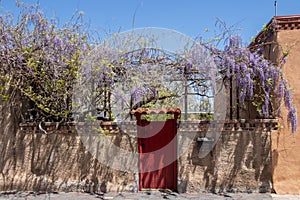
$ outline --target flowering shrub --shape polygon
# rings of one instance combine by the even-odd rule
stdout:
[[[12,92],[8,89],[18,90],[32,102],[40,115],[38,118],[52,118],[57,120],[70,117],[70,112],[72,104],[72,88],[80,65],[84,55],[88,48],[88,36],[84,29],[81,19],[80,13],[76,14],[72,20],[65,25],[60,26],[56,20],[48,20],[43,13],[34,6],[20,6],[20,16],[16,19],[9,13],[0,16],[0,60],[1,64],[0,73],[0,78],[1,82],[0,93],[3,99],[9,99]]]
[[[66,25],[59,25],[57,20],[49,20],[36,6],[21,6],[20,16],[16,20],[10,13],[0,16],[0,94],[3,100],[8,100],[12,98],[13,91],[17,91],[29,99],[38,115],[34,118],[41,121],[50,120],[73,120],[72,108],[76,107],[73,101],[74,90],[81,91],[80,87],[76,87],[76,82],[80,84],[89,80],[94,81],[89,89],[81,93],[81,103],[86,100],[91,102],[84,112],[99,110],[108,113],[108,119],[113,120],[113,103],[122,109],[127,104],[128,113],[133,109],[167,99],[176,98],[181,95],[178,89],[181,83],[174,81],[174,77],[180,80],[188,79],[190,84],[198,95],[207,95],[209,77],[228,79],[235,78],[239,94],[239,99],[242,106],[248,98],[256,108],[261,117],[270,118],[278,115],[280,106],[276,106],[274,101],[284,99],[284,104],[289,110],[287,118],[292,128],[292,132],[296,132],[297,118],[296,109],[292,103],[292,93],[282,75],[281,66],[277,66],[263,58],[260,47],[253,51],[241,46],[241,39],[231,34],[228,37],[228,43],[222,51],[215,46],[209,46],[209,50],[215,61],[217,69],[209,59],[204,64],[207,52],[203,52],[202,46],[194,49],[182,60],[176,57],[169,59],[170,54],[152,49],[141,48],[140,43],[132,46],[139,46],[139,51],[126,52],[112,50],[103,44],[92,41],[89,33],[84,26],[81,13],[77,13]],[[174,85],[170,87],[163,84],[172,80]],[[280,65],[284,64],[286,54],[281,61]],[[84,93],[88,92],[95,96],[90,97]],[[126,103],[125,98],[130,98]],[[157,52],[151,54],[151,50]],[[163,78],[160,74],[164,74]]]
[[[276,116],[280,115],[280,103],[283,98],[284,104],[289,109],[287,119],[292,128],[293,134],[296,130],[297,124],[297,116],[296,109],[292,103],[292,94],[287,82],[284,78],[281,69],[285,59],[281,59],[279,66],[274,65],[271,61],[265,59],[262,53],[262,48],[256,48],[254,52],[249,49],[241,46],[241,37],[230,35],[228,43],[223,51],[212,48],[212,52],[214,55],[216,61],[220,67],[220,71],[226,79],[234,78],[236,80],[236,84],[239,94],[240,106],[244,104],[246,99],[252,102],[252,105],[255,106],[261,118],[273,118]]]

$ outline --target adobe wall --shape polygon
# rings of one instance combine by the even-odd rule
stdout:
[[[245,123],[241,123],[233,120],[228,123],[222,121],[210,124],[209,126],[195,125],[199,127],[195,138],[210,137],[216,138],[215,143],[205,142],[201,142],[194,140],[186,152],[182,154],[179,160],[179,185],[183,185],[187,188],[178,188],[191,192],[214,192],[218,193],[227,192],[272,192],[272,177],[271,144],[271,136],[277,132],[274,128],[275,124],[270,120],[273,123],[268,123],[258,120],[251,120]],[[194,134],[183,127],[178,134],[179,147],[183,143],[182,139],[187,133]]]
[[[82,128],[74,129],[74,126],[62,126],[56,134],[45,135],[35,126],[28,124],[15,131],[7,131],[13,125],[6,126],[5,134],[0,134],[1,155],[0,166],[1,173],[0,180],[0,190],[36,190],[101,192],[112,191],[132,191],[135,185],[135,173],[130,171],[115,170],[116,163],[120,163],[116,152],[110,148],[114,145],[126,151],[136,152],[137,142],[135,136],[135,123],[131,123],[125,133],[118,133],[116,127],[106,126],[117,131],[105,136],[110,139],[110,144],[100,137],[82,138],[78,132],[86,130]],[[210,125],[197,122],[181,122],[178,134],[178,192],[224,192],[271,192],[272,188],[271,154],[270,147],[270,135],[277,135],[276,131],[270,132],[274,127],[274,123],[255,121],[249,123],[234,121],[229,123],[219,122]],[[197,141],[197,137],[215,137],[216,145]],[[86,141],[97,144],[95,149],[89,150]],[[137,161],[128,158],[123,167]],[[47,126],[43,125],[48,132],[55,127],[51,124]],[[93,151],[98,152],[101,157],[96,158]],[[221,130],[219,139],[215,133]],[[108,162],[103,164],[103,156]]]
[[[128,190],[135,185],[135,174],[116,170],[107,165],[100,162],[95,156],[91,150],[87,148],[87,144],[83,140],[86,138],[81,137],[73,127],[63,127],[58,133],[47,135],[43,134],[36,126],[29,126],[19,130],[14,134],[0,135],[0,146],[5,148],[1,149],[1,159],[0,164],[2,177],[0,175],[0,190],[58,191],[82,191],[89,192],[100,191],[104,192],[109,191],[121,191]],[[94,135],[86,139],[93,139],[92,144],[96,144],[100,153],[105,153],[108,163],[120,162],[116,159],[114,149],[107,150],[107,144],[103,139],[95,140]],[[136,146],[136,141],[123,135],[116,135],[109,138],[112,142],[108,145],[117,145],[121,148],[127,149]]]
[[[288,81],[291,88],[293,92],[293,102],[297,108],[298,122],[298,128],[297,132],[293,135],[291,134],[291,130],[287,123],[287,111],[282,105],[282,117],[280,121],[280,124],[282,127],[277,134],[272,134],[272,146],[273,168],[273,178],[274,190],[279,194],[300,194],[300,158],[299,154],[300,150],[300,130],[299,126],[300,108],[300,58],[299,54],[300,50],[300,30],[284,30],[278,32],[277,41],[283,51],[290,50],[288,55],[286,64],[284,66],[283,70],[284,76]]]

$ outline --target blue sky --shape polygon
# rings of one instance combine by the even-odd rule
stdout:
[[[249,43],[252,37],[256,35],[262,28],[264,24],[268,23],[275,13],[274,4],[274,0],[193,0],[99,0],[40,0],[41,9],[49,16],[55,16],[63,22],[70,18],[75,11],[79,10],[84,12],[85,20],[90,21],[92,27],[102,32],[106,31],[110,32],[125,31],[130,29],[134,26],[135,28],[146,27],[159,27],[173,29],[194,38],[201,35],[205,40],[211,38],[214,34],[216,18],[220,18],[228,25],[237,24],[238,27],[243,29],[238,33],[242,36],[244,42]],[[277,15],[283,15],[300,14],[300,0],[277,0],[278,7]],[[15,0],[1,0],[1,13],[8,11],[16,12]],[[37,0],[22,0],[25,2],[33,3]]]

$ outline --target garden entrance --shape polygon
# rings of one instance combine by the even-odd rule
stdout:
[[[177,130],[177,119],[181,112],[180,109],[169,109],[165,112],[161,110],[156,113],[153,111],[149,114],[151,115],[155,114],[167,116],[163,121],[152,121],[147,112],[142,110],[133,112],[137,121],[138,141],[139,163],[138,165],[139,169],[139,190],[146,189],[169,189],[177,192],[177,136],[176,138]]]

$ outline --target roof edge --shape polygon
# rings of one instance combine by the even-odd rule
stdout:
[[[250,48],[256,45],[260,39],[261,39],[265,36],[266,32],[266,30],[272,30],[276,31],[287,30],[295,30],[300,29],[300,14],[296,14],[298,15],[292,15],[276,16],[272,17],[272,18],[261,31],[257,34],[255,38],[250,44],[248,47],[249,48]]]

